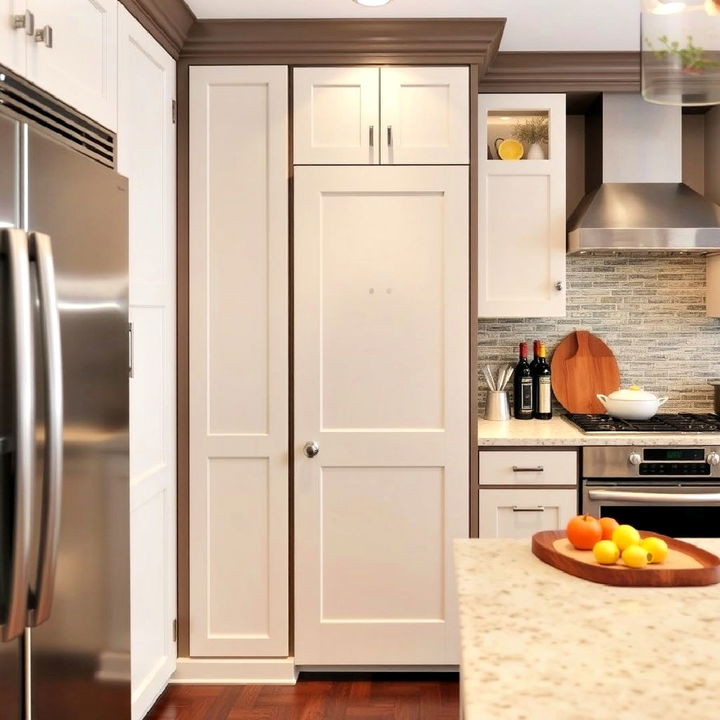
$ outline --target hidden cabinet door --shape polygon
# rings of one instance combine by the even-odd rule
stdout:
[[[295,654],[298,665],[385,664],[453,664],[458,662],[456,603],[452,577],[452,539],[468,536],[468,169],[460,167],[410,168],[357,168],[301,167],[295,169],[294,354],[295,422],[294,445],[295,469]]]

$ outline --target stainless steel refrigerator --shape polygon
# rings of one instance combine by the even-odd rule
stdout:
[[[128,260],[127,181],[110,168],[67,146],[53,133],[31,124],[0,107],[0,720],[130,720],[130,697],[128,381]]]

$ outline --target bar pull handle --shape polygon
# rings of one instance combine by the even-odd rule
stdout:
[[[393,137],[392,126],[388,124],[387,129],[387,143],[389,147],[392,147],[393,143]]]
[[[369,130],[369,144],[370,148],[374,148],[374,139],[375,129],[374,125],[370,125]]]
[[[30,533],[32,517],[32,486],[34,474],[35,392],[32,310],[28,245],[25,232],[17,229],[5,229],[0,232],[0,251],[8,258],[9,302],[11,309],[11,336],[15,386],[14,428],[15,432],[15,485],[13,535],[7,611],[1,635],[3,641],[10,641],[23,635],[27,615],[31,538]]]
[[[35,32],[34,38],[37,43],[43,43],[47,48],[52,49],[53,47],[53,29],[50,25],[45,25],[40,29]]]
[[[41,524],[35,603],[29,614],[29,627],[39,626],[49,618],[52,609],[60,529],[63,476],[63,381],[60,324],[51,239],[48,235],[40,233],[29,233],[30,255],[36,264],[40,314],[42,345],[44,357],[45,443]]]
[[[588,493],[589,499],[595,501],[613,501],[632,504],[671,505],[681,506],[688,505],[720,506],[720,493],[716,492],[704,493],[675,493],[611,490],[597,490],[591,489]]]
[[[512,470],[514,473],[533,472],[544,472],[544,466],[528,467],[524,467],[512,466]]]
[[[542,506],[526,507],[520,506],[513,506],[512,509],[513,512],[544,512],[546,507]]]
[[[16,14],[13,16],[12,25],[13,29],[24,29],[26,35],[32,37],[33,37],[35,32],[35,24],[34,15],[30,10],[26,10],[23,14]]]
[[[128,370],[128,375],[131,380],[134,376],[134,332],[133,323],[129,321],[128,325],[129,345]]]

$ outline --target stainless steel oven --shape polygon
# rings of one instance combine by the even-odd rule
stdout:
[[[641,529],[677,537],[720,537],[720,446],[586,446],[582,452],[581,511],[599,517],[608,516]]]

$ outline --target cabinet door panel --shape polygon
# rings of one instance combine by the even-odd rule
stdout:
[[[27,73],[30,80],[65,102],[112,130],[117,128],[117,1],[112,0],[32,0],[36,31],[48,25],[52,30],[52,48],[41,42],[32,42],[28,48]]]
[[[560,317],[565,315],[566,195],[565,140],[565,95],[480,95],[479,222],[478,252],[479,262],[478,284],[480,317]],[[488,116],[491,111],[545,111],[549,117],[549,159],[506,161],[488,158]]]
[[[14,28],[14,17],[24,15],[27,8],[26,0],[0,0],[0,64],[4,65],[19,74],[24,75],[26,68],[26,52],[28,45],[34,41],[26,33],[26,28]]]
[[[451,539],[468,535],[467,285],[455,280],[468,274],[468,174],[466,168],[299,168],[295,170],[295,639],[296,660],[301,664],[452,664],[457,662],[456,614],[452,576]],[[312,460],[302,452],[305,441],[317,441],[320,453]]]
[[[469,69],[462,67],[422,68],[399,67],[394,68],[385,67],[381,73],[382,164],[467,164],[469,160]]]
[[[293,73],[293,120],[294,128],[293,163],[298,164],[377,164],[379,157],[379,68],[296,68]]]
[[[570,518],[577,514],[578,500],[577,491],[572,489],[511,489],[505,490],[481,489],[479,493],[479,537],[488,537],[529,539],[534,533],[544,530],[564,529]]]
[[[190,651],[192,656],[286,656],[288,652],[288,389],[287,67],[190,67],[190,77],[190,319]]]
[[[130,319],[133,325],[134,371],[130,384],[131,613],[132,717],[143,718],[165,687],[176,666],[176,645],[172,630],[176,612],[176,506],[175,207],[175,126],[172,119],[172,103],[175,91],[175,62],[124,8],[119,8],[118,27],[119,76],[118,81],[118,170],[129,178],[129,283]]]

